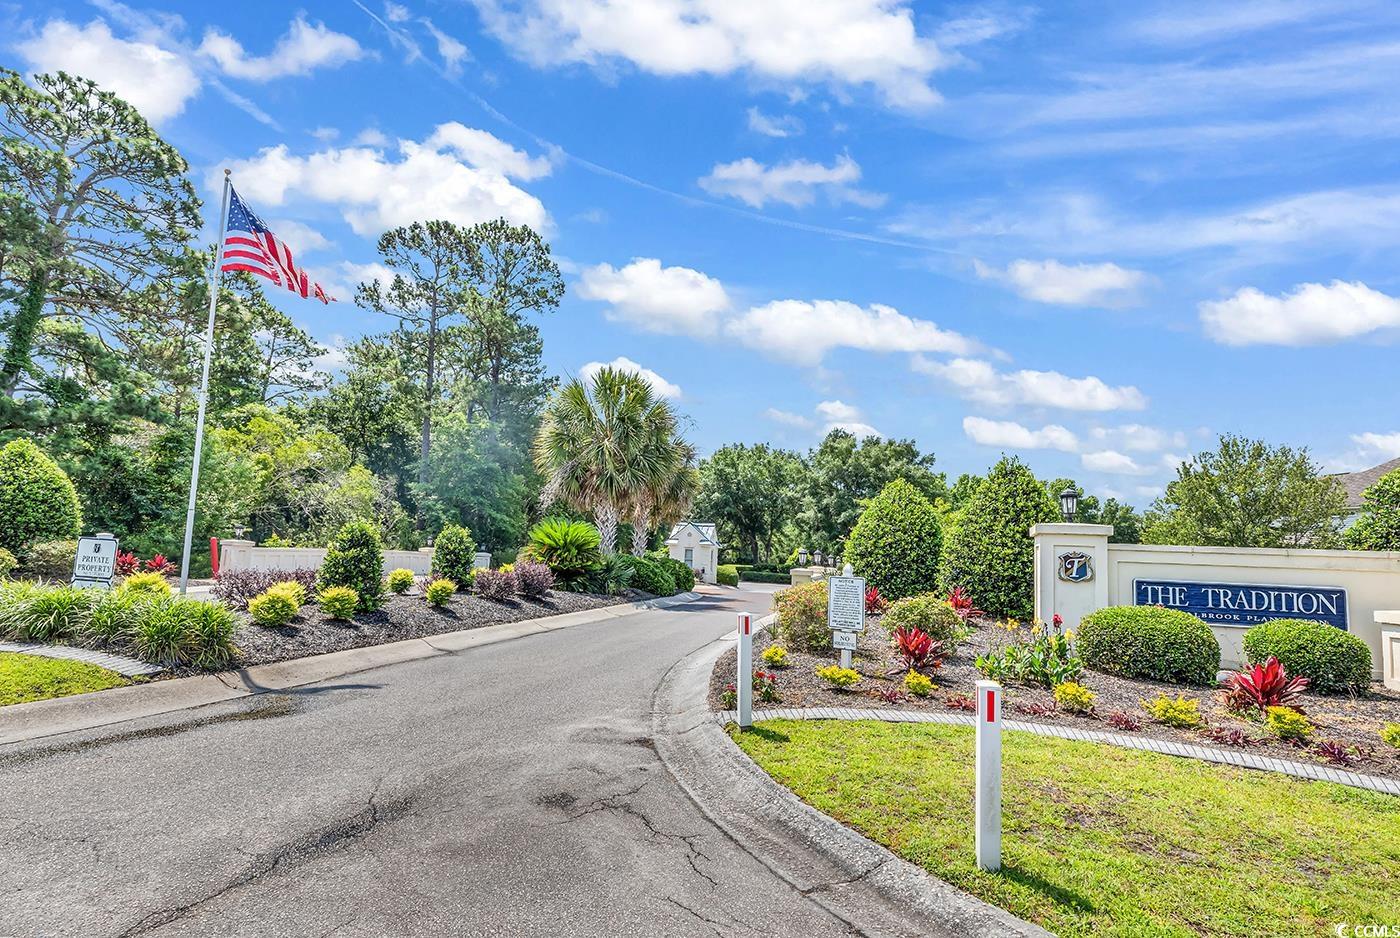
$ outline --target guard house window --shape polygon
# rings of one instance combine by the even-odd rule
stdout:
[[[684,553],[684,562],[688,565],[692,565],[694,561],[694,548],[685,548]]]

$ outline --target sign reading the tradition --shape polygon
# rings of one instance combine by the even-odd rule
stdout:
[[[78,541],[71,584],[77,586],[101,586],[110,587],[114,575],[118,543],[117,539],[108,533],[82,537]]]
[[[860,632],[865,630],[865,600],[866,582],[864,578],[851,576],[834,576],[827,579],[828,589],[828,621],[831,631],[841,631]]]
[[[1078,551],[1070,551],[1059,555],[1057,559],[1057,575],[1060,580],[1074,583],[1091,581],[1094,575],[1093,561],[1090,555]]]
[[[1187,612],[1210,624],[1250,626],[1275,619],[1303,619],[1324,622],[1343,630],[1349,629],[1346,589],[1334,587],[1261,585],[1189,582],[1139,579],[1134,581],[1134,602],[1138,605],[1159,605]]]

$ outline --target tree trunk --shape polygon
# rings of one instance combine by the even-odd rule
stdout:
[[[429,479],[429,468],[431,436],[432,411],[435,393],[435,374],[438,321],[436,306],[430,316],[428,341],[425,397],[420,440],[420,461],[418,479],[420,485],[426,485]]]
[[[0,389],[7,395],[13,395],[22,375],[30,363],[34,338],[41,320],[49,281],[48,271],[44,268],[36,268],[31,273],[24,292],[17,306],[15,316],[11,324],[9,340],[5,353],[3,367],[0,371]]]
[[[645,554],[649,538],[649,515],[642,514],[633,520],[632,554],[638,558]]]
[[[609,503],[604,503],[596,506],[594,510],[595,521],[600,535],[602,551],[606,554],[612,554],[616,552],[617,533],[619,514],[616,506]]]

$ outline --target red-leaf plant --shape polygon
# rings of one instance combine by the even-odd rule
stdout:
[[[944,705],[950,709],[975,712],[977,708],[976,702],[971,696],[964,693],[954,693],[946,696],[944,700]]]
[[[865,610],[867,615],[874,615],[883,614],[886,610],[888,603],[886,599],[881,595],[877,587],[869,586],[865,593]]]
[[[116,556],[115,565],[115,573],[119,576],[125,577],[135,573],[139,569],[140,563],[139,559],[134,552],[121,552],[119,551]]]
[[[954,610],[964,621],[972,617],[980,617],[985,615],[985,611],[975,606],[971,596],[960,586],[955,586],[948,595],[947,600]]]
[[[1297,708],[1297,702],[1309,684],[1309,678],[1298,676],[1290,678],[1276,657],[1271,656],[1264,664],[1255,664],[1247,671],[1234,672],[1225,682],[1227,706],[1236,711],[1255,709],[1261,712],[1272,706],[1291,706]]]
[[[162,554],[158,553],[149,560],[145,562],[145,567],[146,571],[169,576],[176,569],[174,564]]]
[[[894,631],[893,636],[896,654],[901,660],[903,667],[896,670],[913,671],[921,671],[926,667],[941,667],[941,658],[942,646],[921,629],[900,627]]]

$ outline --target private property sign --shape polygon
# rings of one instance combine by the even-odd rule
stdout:
[[[78,541],[71,584],[77,586],[110,586],[114,575],[118,542],[114,535],[103,533],[93,536],[83,536]]]
[[[1324,622],[1343,630],[1348,630],[1347,591],[1338,587],[1261,585],[1137,579],[1134,583],[1134,602],[1138,605],[1159,605],[1187,612],[1211,624],[1247,627],[1274,619],[1291,618]]]

